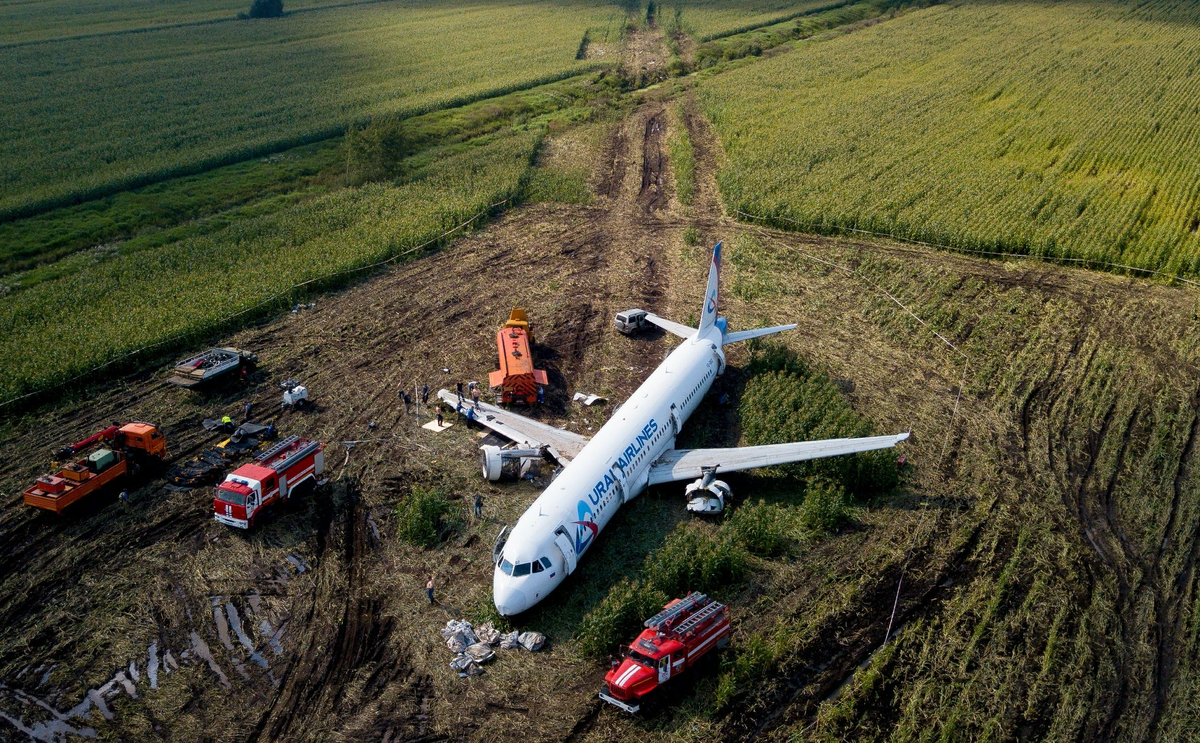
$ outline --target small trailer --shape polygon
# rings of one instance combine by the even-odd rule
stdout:
[[[614,321],[614,327],[620,332],[627,335],[632,335],[644,329],[648,323],[647,317],[649,313],[640,309],[630,309],[616,314]]]
[[[252,370],[257,364],[256,354],[234,348],[213,348],[190,358],[176,365],[169,382],[180,387],[189,388],[213,382],[239,369],[245,368]]]
[[[638,712],[645,696],[671,679],[684,673],[713,648],[726,647],[731,633],[728,607],[710,599],[707,595],[690,591],[685,598],[673,600],[659,613],[645,622],[643,632],[625,651],[622,662],[609,671],[599,694],[601,699],[631,714]]]
[[[323,452],[325,444],[292,435],[256,458],[255,462],[241,466],[228,475],[215,489],[213,505],[215,521],[237,528],[249,529],[270,509],[289,499],[296,489],[306,483],[322,484],[325,467]]]

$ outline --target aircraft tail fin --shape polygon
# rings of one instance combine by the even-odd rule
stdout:
[[[722,242],[718,242],[714,248],[702,312],[700,318],[698,333],[698,337],[704,337],[709,330],[717,325],[718,310],[720,260]]]

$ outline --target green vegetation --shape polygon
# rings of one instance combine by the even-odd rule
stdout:
[[[461,523],[462,519],[456,506],[448,500],[444,491],[438,488],[414,486],[411,493],[397,505],[397,535],[400,540],[418,546],[429,548],[437,546],[448,532],[452,531]]]
[[[309,292],[339,285],[359,275],[354,269],[413,251],[473,216],[519,193],[538,138],[537,130],[489,135],[426,155],[431,161],[398,184],[373,184],[355,189],[345,189],[256,216],[212,224],[208,229],[167,244],[132,241],[121,246],[85,251],[53,265],[57,276],[0,298],[0,349],[6,360],[0,368],[0,398],[57,384],[96,365],[118,358],[134,350],[201,337],[238,321],[285,306]]]
[[[173,0],[169,4],[153,0],[117,0],[101,3],[81,3],[74,0],[26,0],[0,3],[0,47],[36,43],[57,39],[138,32],[161,27],[229,21],[235,22],[238,13],[247,8],[246,0]],[[288,0],[288,12],[344,4],[332,0]]]
[[[845,0],[746,0],[734,3],[723,0],[668,0],[662,6],[661,16],[672,18],[667,25],[669,30],[681,29],[701,41],[736,34],[763,26],[787,21],[802,15],[840,6],[846,4]]]
[[[0,66],[13,72],[0,82],[0,220],[115,193],[173,177],[186,175],[345,133],[348,124],[365,122],[383,114],[417,115],[576,74],[589,64],[573,60],[581,29],[606,17],[607,7],[582,0],[572,5],[511,1],[488,4],[448,3],[414,6],[378,3],[293,15],[272,23],[235,22],[0,49]]]
[[[122,250],[141,249],[148,244],[163,245],[189,235],[221,228],[234,218],[257,215],[299,199],[314,197],[346,184],[394,178],[422,168],[428,159],[418,156],[423,152],[436,153],[436,147],[461,142],[508,127],[537,125],[544,121],[555,127],[590,117],[606,106],[620,79],[602,72],[408,119],[387,116],[351,133],[350,139],[340,137],[261,158],[55,210],[34,217],[0,223],[0,275],[50,263],[80,249],[137,238],[133,245],[121,245]],[[12,292],[62,272],[51,266],[0,280]]]
[[[677,198],[683,205],[690,205],[695,195],[695,157],[690,138],[685,122],[682,104],[677,104],[672,108],[671,125],[672,132],[668,143],[669,157],[675,182]]]
[[[720,62],[759,55],[766,50],[794,40],[810,38],[824,31],[846,27],[856,27],[880,16],[899,3],[894,0],[870,0],[866,2],[841,5],[835,8],[804,15],[795,19],[756,28],[700,44],[695,50],[695,66],[702,69],[710,67]]]
[[[983,2],[931,7],[857,33],[710,78],[700,87],[701,97],[730,158],[717,180],[730,208],[764,216],[777,225],[809,230],[867,229],[966,248],[1111,262],[1187,274],[1200,273],[1200,173],[1191,148],[1200,121],[1193,92],[1196,68],[1191,39],[1200,12],[1192,5],[1165,2],[1043,5]]]

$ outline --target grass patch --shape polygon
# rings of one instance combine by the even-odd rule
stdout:
[[[435,547],[462,524],[462,517],[456,504],[447,499],[447,493],[440,488],[430,487],[414,486],[408,497],[401,501],[397,508],[397,535],[399,539],[413,545],[428,548]]]

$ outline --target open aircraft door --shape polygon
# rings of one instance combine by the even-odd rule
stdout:
[[[563,554],[566,567],[567,574],[572,574],[576,568],[577,560],[577,556],[572,539],[565,533],[562,526],[555,534],[555,544]]]

